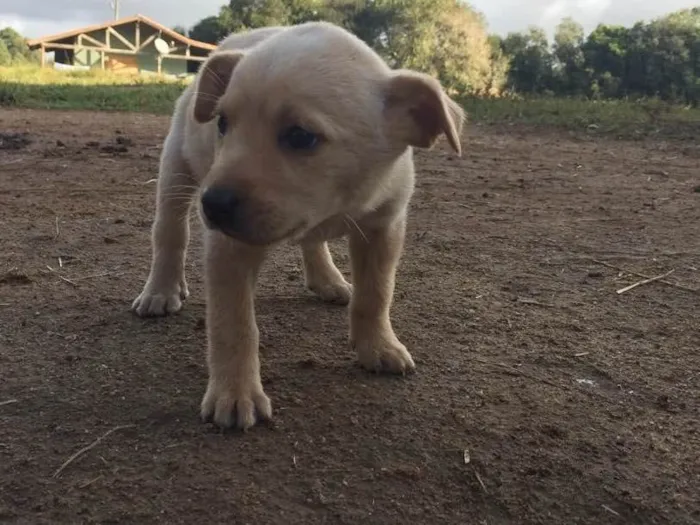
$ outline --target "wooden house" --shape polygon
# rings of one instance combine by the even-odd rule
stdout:
[[[54,63],[87,68],[96,67],[116,72],[135,73],[151,73],[169,75],[183,75],[196,72],[199,66],[216,46],[211,44],[190,39],[142,15],[137,15],[31,40],[27,43],[31,49],[40,49],[42,65],[46,64],[46,53],[54,51]]]

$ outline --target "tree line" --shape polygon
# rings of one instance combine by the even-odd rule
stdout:
[[[214,15],[204,18],[188,30],[180,27],[174,29],[192,38],[215,44],[230,33],[271,25],[288,25],[317,20],[325,20],[341,25],[365,41],[394,67],[412,68],[437,76],[452,94],[460,96],[498,96],[511,93],[599,98],[630,98],[657,97],[668,101],[696,105],[700,104],[700,7],[681,10],[647,22],[639,22],[630,27],[601,24],[586,37],[582,25],[567,17],[558,25],[551,43],[544,30],[534,27],[502,37],[490,34],[484,16],[462,0],[231,0]],[[35,59],[22,38],[13,29],[2,29],[0,33],[0,65]]]
[[[507,85],[517,92],[613,98],[656,97],[673,102],[688,103],[697,106],[700,101],[700,7],[675,12],[647,23],[639,22],[630,27],[601,24],[586,37],[580,24],[568,17],[557,26],[551,46],[543,31],[537,28],[530,28],[527,32],[510,34],[502,39],[495,39],[499,47],[510,60]]]
[[[557,27],[551,43],[544,30],[536,27],[502,37],[488,34],[485,18],[466,3],[458,0],[232,0],[216,14],[201,20],[189,32],[190,37],[212,43],[217,42],[230,32],[270,25],[287,25],[313,20],[328,20],[339,24],[362,38],[395,67],[413,67],[438,76],[454,92],[466,95],[499,95],[505,92],[612,98],[658,97],[666,100],[697,105],[700,100],[700,7],[681,10],[648,22],[639,22],[631,27],[601,24],[586,37],[582,25],[570,18],[563,19]]]
[[[192,38],[214,44],[231,32],[271,25],[287,25],[319,20],[330,21],[348,29],[371,46],[393,66],[414,68],[441,78],[447,88],[456,93],[478,95],[499,95],[507,81],[508,63],[501,50],[493,47],[482,15],[458,0],[233,0],[221,7],[219,14],[205,18],[192,27],[188,34]]]

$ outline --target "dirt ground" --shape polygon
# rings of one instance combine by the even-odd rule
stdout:
[[[621,141],[512,127],[469,127],[461,160],[442,148],[418,155],[419,174],[393,312],[396,331],[417,360],[418,373],[408,378],[373,376],[359,369],[346,343],[346,308],[325,305],[304,289],[298,250],[283,247],[266,266],[259,289],[257,308],[263,346],[263,381],[274,408],[274,422],[245,434],[220,432],[197,419],[205,378],[200,229],[196,226],[187,267],[192,295],[181,313],[169,319],[141,320],[128,311],[147,274],[157,160],[169,119],[143,115],[2,110],[0,124],[0,523],[58,523],[423,524],[700,523],[700,295],[692,290],[700,287],[700,148],[697,142]],[[673,270],[665,279],[617,294],[626,285]],[[337,263],[347,273],[346,244],[334,243]]]

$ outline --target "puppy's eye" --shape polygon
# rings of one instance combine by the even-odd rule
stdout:
[[[217,124],[219,135],[221,136],[225,135],[228,128],[228,121],[225,115],[221,114],[218,118]]]
[[[311,150],[318,144],[319,138],[317,135],[298,126],[292,126],[282,132],[279,138],[279,141],[282,146],[295,150]]]

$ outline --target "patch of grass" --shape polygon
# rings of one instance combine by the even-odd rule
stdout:
[[[4,83],[0,84],[0,106],[42,109],[101,110],[118,111],[128,111],[161,114],[169,114],[173,109],[175,101],[184,88],[184,85],[174,83],[130,85],[91,85],[53,84],[42,85],[36,84]]]
[[[658,100],[593,100],[557,97],[507,97],[495,99],[466,98],[462,101],[471,122],[486,124],[514,124],[539,126],[585,132],[591,134],[601,134],[617,136],[624,138],[643,137],[652,135],[694,138],[700,133],[700,108],[693,108],[669,104]]]
[[[159,84],[186,83],[190,79],[178,79],[152,74],[126,73],[117,73],[96,68],[85,70],[58,70],[48,67],[44,68],[31,64],[19,66],[0,67],[0,80],[4,83],[10,83],[32,85],[70,85],[93,86],[97,85],[136,86]]]
[[[0,106],[48,109],[73,109],[131,111],[164,114],[172,112],[174,102],[191,79],[171,79],[156,75],[120,74],[94,69],[86,71],[61,71],[33,66],[0,68]]]
[[[586,133],[626,138],[661,136],[677,138],[693,138],[700,135],[700,109],[669,105],[657,100],[606,100],[594,101],[583,99],[547,97],[513,97],[498,98],[467,98],[462,101],[471,123],[486,125],[515,125],[538,126]],[[33,66],[0,68],[0,106],[51,109],[78,109],[132,111],[160,114],[168,114],[172,111],[174,102],[191,79],[168,79],[155,75],[131,75],[117,74],[96,69],[88,71],[61,71]]]

